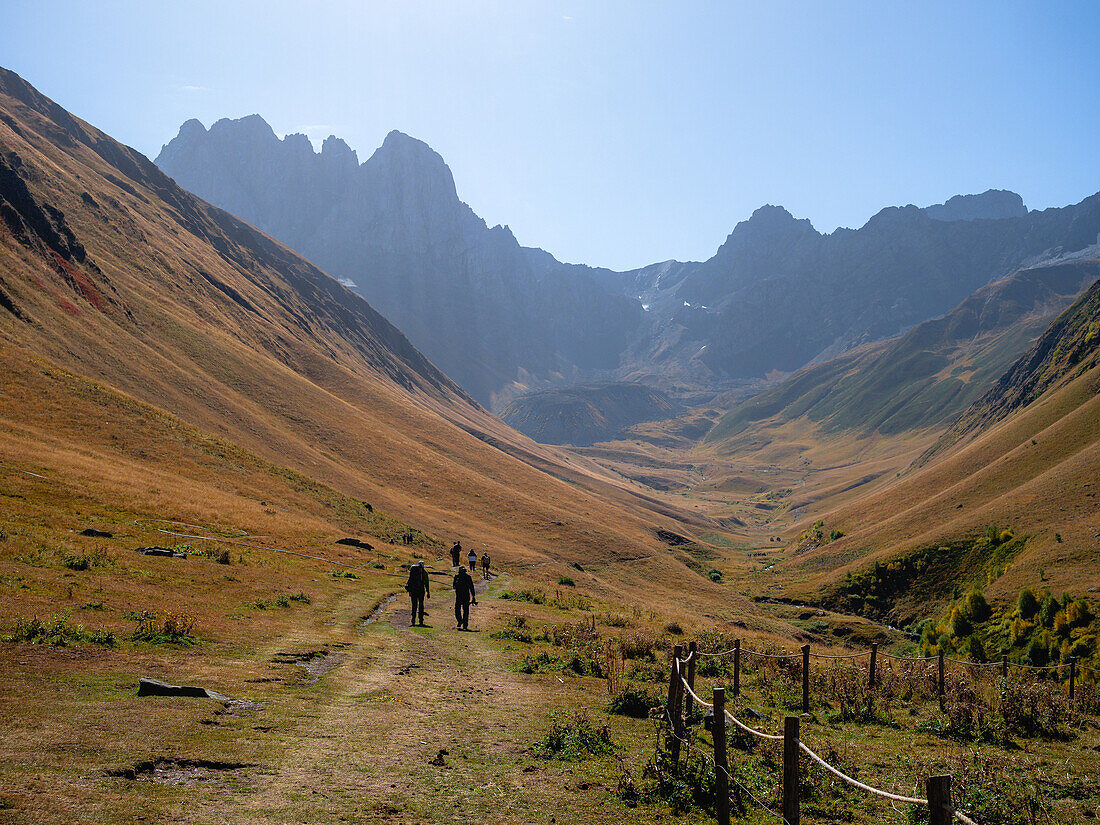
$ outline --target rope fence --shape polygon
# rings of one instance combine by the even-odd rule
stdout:
[[[1006,654],[1002,656],[1000,661],[978,662],[968,661],[946,656],[942,651],[937,656],[921,657],[899,656],[878,650],[877,642],[869,650],[843,654],[813,653],[808,644],[803,646],[801,653],[775,654],[743,648],[738,638],[731,649],[713,653],[696,650],[692,642],[693,657],[718,658],[733,655],[733,694],[739,695],[742,656],[752,656],[769,660],[781,660],[802,659],[803,695],[803,712],[809,712],[809,681],[810,659],[847,660],[869,657],[868,683],[873,687],[877,677],[877,661],[879,657],[900,662],[925,663],[938,662],[937,695],[942,699],[945,692],[945,668],[947,663],[967,668],[1000,668],[1002,678],[1007,678],[1009,667],[1038,672],[1067,672],[1069,697],[1071,701],[1075,698],[1077,670],[1084,670],[1100,676],[1100,670],[1078,664],[1075,655],[1058,664],[1041,666],[1009,661]]]
[[[692,641],[685,659],[683,645],[675,645],[671,663],[668,701],[665,708],[665,718],[670,727],[672,763],[679,764],[681,745],[693,746],[685,736],[686,718],[690,714],[692,701],[712,711],[713,758],[700,751],[716,772],[715,812],[719,825],[730,825],[730,782],[743,790],[766,811],[789,825],[799,825],[800,753],[804,755],[828,773],[852,787],[891,802],[928,807],[930,825],[946,825],[953,820],[969,825],[978,824],[951,804],[951,776],[935,776],[927,778],[925,798],[913,797],[887,791],[857,780],[825,760],[805,743],[799,735],[800,717],[789,716],[784,719],[784,732],[780,735],[766,733],[752,728],[725,709],[725,688],[713,687],[712,702],[705,701],[694,690],[694,662],[703,655]],[[783,759],[781,783],[782,814],[777,814],[753,795],[729,772],[725,729],[727,720],[742,731],[765,740],[783,742]],[[805,663],[809,657],[808,646],[804,646],[801,656]],[[738,645],[732,652],[742,653]],[[685,714],[685,696],[688,700]]]

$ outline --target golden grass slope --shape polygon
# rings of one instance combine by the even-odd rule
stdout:
[[[801,592],[817,591],[874,560],[885,560],[961,538],[979,536],[990,524],[1028,538],[1023,550],[1001,570],[961,570],[957,580],[941,582],[945,599],[951,596],[952,585],[989,585],[988,594],[1010,598],[1022,587],[1045,581],[1050,588],[1080,594],[1100,587],[1100,390],[1100,363],[1088,356],[1058,381],[1048,382],[1045,394],[926,465],[914,468],[893,485],[826,513],[825,528],[843,530],[844,537],[786,561],[782,568],[791,588]],[[1018,363],[1033,360],[1029,352]]]

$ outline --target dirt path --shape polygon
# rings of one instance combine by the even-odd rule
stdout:
[[[271,823],[297,822],[548,822],[564,813],[558,794],[572,772],[531,758],[532,726],[546,711],[546,690],[538,679],[513,672],[482,629],[505,604],[485,597],[486,583],[478,578],[479,605],[471,608],[471,632],[454,630],[453,592],[434,578],[434,596],[428,603],[428,627],[409,627],[410,609],[403,592],[383,609],[377,620],[356,630],[354,641],[342,651],[347,658],[311,690],[298,686],[295,700],[272,712],[285,717],[280,760],[252,777],[248,787],[214,795],[185,812],[183,821]]]

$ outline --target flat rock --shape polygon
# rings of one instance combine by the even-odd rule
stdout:
[[[157,556],[187,559],[187,553],[175,551],[169,548],[158,546],[136,547],[133,551],[147,556]]]
[[[197,698],[210,698],[224,702],[232,702],[231,698],[219,693],[198,686],[178,686],[150,677],[140,677],[139,681],[138,696],[175,696]]]
[[[373,546],[366,542],[356,538],[347,537],[340,539],[335,542],[337,544],[351,546],[368,550],[374,550]]]
[[[103,531],[93,528],[87,528],[81,531],[80,535],[92,537],[113,538],[113,534],[107,531]]]

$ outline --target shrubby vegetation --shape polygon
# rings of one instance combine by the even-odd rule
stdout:
[[[615,748],[607,725],[596,727],[585,712],[580,712],[568,717],[556,714],[552,716],[550,729],[539,744],[534,749],[534,753],[543,758],[569,760],[580,759],[592,755],[598,756],[612,753]]]
[[[1083,664],[1095,666],[1100,634],[1100,622],[1092,605],[1086,598],[1074,598],[1067,592],[1056,598],[1050,591],[1023,588],[1014,603],[999,607],[990,606],[981,590],[971,590],[951,603],[945,614],[938,619],[925,622],[921,631],[921,655],[935,655],[941,650],[948,655],[957,655],[976,662],[985,662],[1007,654],[1010,661],[1038,667],[1066,664],[1072,656]]]
[[[57,646],[64,646],[75,643],[89,643],[107,647],[114,647],[117,640],[112,632],[100,630],[87,630],[83,624],[70,624],[68,615],[57,615],[48,622],[43,622],[36,616],[30,618],[18,617],[10,641]]]
[[[879,562],[859,573],[849,573],[840,584],[822,599],[823,606],[845,613],[862,615],[878,620],[887,620],[898,598],[918,599],[923,598],[940,599],[956,590],[956,582],[969,579],[981,585],[1002,571],[1005,564],[1024,547],[1027,537],[1017,537],[1013,530],[990,525],[982,535],[974,539],[960,539],[940,546],[921,549],[906,556]]]

